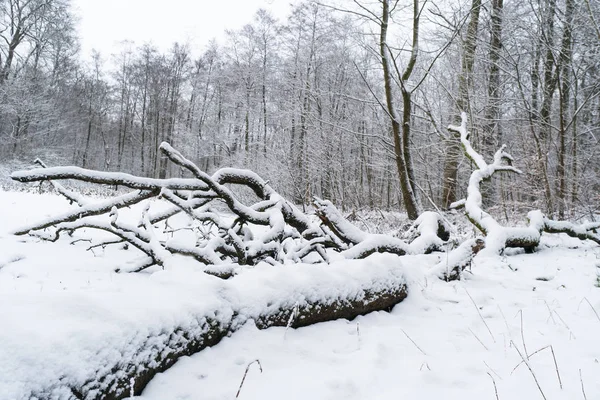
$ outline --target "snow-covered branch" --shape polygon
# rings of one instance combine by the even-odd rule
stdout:
[[[412,240],[410,243],[390,235],[376,234],[371,234],[363,231],[344,218],[336,207],[330,201],[315,198],[314,203],[317,215],[332,234],[350,248],[341,253],[347,258],[364,258],[376,252],[385,252],[399,255],[412,254],[425,254],[441,250],[443,245],[449,238],[449,228],[438,213],[432,212],[424,212],[415,221],[407,234]]]
[[[589,224],[577,225],[571,223],[554,221],[547,218],[538,210],[528,213],[529,225],[525,227],[505,227],[483,209],[481,189],[481,183],[485,180],[489,180],[497,172],[509,172],[522,173],[512,165],[513,159],[511,155],[505,151],[507,145],[504,145],[496,152],[492,163],[488,164],[480,154],[474,150],[469,140],[469,134],[467,130],[467,113],[461,113],[462,120],[460,126],[450,126],[449,129],[459,133],[462,146],[466,156],[473,161],[478,168],[472,172],[469,181],[466,200],[457,202],[454,206],[458,208],[464,204],[466,214],[469,219],[485,236],[485,249],[482,251],[491,254],[499,254],[507,247],[518,247],[531,250],[539,245],[542,232],[553,233],[565,233],[571,236],[584,240],[588,239],[600,244],[600,237],[597,232],[598,224],[593,223]],[[468,248],[468,245],[463,245],[463,250]],[[464,252],[457,249],[456,254]],[[439,269],[443,269],[440,264]],[[451,275],[455,277],[456,273]]]
[[[117,237],[89,247],[92,248],[126,242],[146,255],[141,265],[126,270],[139,271],[152,265],[164,265],[165,260],[172,254],[187,256],[207,265],[236,264],[255,264],[263,260],[273,263],[302,260],[312,253],[316,253],[323,261],[328,259],[324,248],[335,244],[319,225],[314,223],[294,205],[282,198],[258,175],[251,171],[228,168],[217,171],[213,176],[209,176],[167,143],[163,143],[160,149],[169,160],[191,172],[195,178],[159,179],[147,178],[121,173],[93,171],[75,167],[60,167],[48,168],[42,163],[43,168],[12,173],[13,180],[28,182],[49,180],[61,194],[80,205],[65,213],[19,229],[15,234],[22,235],[28,233],[47,240],[56,241],[63,232],[72,233],[77,230],[88,228],[103,230]],[[52,179],[74,179],[91,183],[126,186],[140,190],[98,202],[89,201],[83,197],[69,192]],[[163,198],[174,206],[151,214],[147,204],[144,208],[140,224],[129,225],[118,219],[118,209],[134,205],[152,198]],[[186,214],[191,224],[186,229],[196,232],[197,240],[189,241],[165,238],[164,233],[176,231],[182,228],[171,228],[169,219],[179,214]],[[249,205],[243,204],[226,185],[241,185],[249,188],[258,196],[258,201]],[[233,219],[213,211],[214,200],[225,204],[233,215]],[[163,237],[159,238],[155,233],[155,224],[165,220]],[[247,225],[264,225],[266,229],[258,229],[263,233],[255,237]]]

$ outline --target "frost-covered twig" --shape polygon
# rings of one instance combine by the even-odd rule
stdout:
[[[202,171],[192,162],[186,158],[179,152],[173,148],[168,143],[164,142],[160,146],[160,150],[174,163],[190,171],[195,177],[218,195],[234,213],[245,220],[256,224],[265,225],[269,225],[269,215],[263,212],[259,212],[242,204],[237,199],[229,189],[212,179],[212,177]]]

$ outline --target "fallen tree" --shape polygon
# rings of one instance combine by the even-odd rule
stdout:
[[[435,213],[427,214],[413,225],[410,243],[395,237],[368,234],[356,228],[352,231],[359,239],[350,242],[346,238],[348,232],[342,229],[333,230],[328,227],[350,224],[330,202],[314,199],[320,219],[311,218],[276,193],[267,182],[250,170],[223,169],[210,176],[164,142],[159,149],[173,162],[191,173],[192,178],[154,179],[113,172],[101,172],[72,167],[41,168],[13,173],[11,178],[23,182],[50,182],[59,193],[77,205],[64,214],[48,218],[15,231],[16,235],[31,235],[47,241],[54,241],[87,227],[109,233],[114,237],[92,245],[88,249],[126,244],[138,250],[144,255],[137,264],[126,269],[118,267],[117,272],[140,272],[152,266],[169,266],[175,255],[192,257],[207,274],[232,279],[223,282],[225,294],[238,286],[253,286],[241,283],[248,274],[257,274],[254,270],[235,275],[231,264],[253,266],[262,262],[270,264],[305,263],[285,270],[285,276],[294,284],[286,292],[256,300],[231,295],[224,302],[224,309],[196,316],[185,326],[175,327],[137,342],[129,350],[115,349],[121,356],[111,364],[104,365],[85,381],[74,381],[69,376],[31,396],[39,398],[61,397],[84,399],[122,399],[132,393],[139,394],[155,374],[167,370],[179,357],[190,355],[215,344],[251,320],[261,329],[277,326],[300,327],[341,318],[351,319],[376,310],[389,310],[407,296],[408,291],[399,264],[366,269],[356,276],[348,275],[348,266],[331,268],[327,249],[339,252],[345,259],[362,259],[375,252],[392,252],[399,255],[436,250],[449,237],[446,227]],[[91,202],[55,182],[63,178],[108,185],[118,185],[134,190],[107,200]],[[246,206],[227,185],[244,185],[258,197],[255,203]],[[169,239],[167,233],[190,227],[197,231],[196,240],[185,242]],[[126,221],[122,209],[142,205],[141,218],[137,224]],[[156,211],[149,208],[153,198],[161,198],[172,205],[168,208]],[[315,262],[316,277],[303,275],[310,261]],[[187,215],[188,226],[181,227],[181,222],[173,219]],[[272,268],[273,273],[281,273],[281,268]],[[225,213],[218,207],[223,204],[226,208]]]
[[[79,206],[66,213],[24,227],[13,233],[20,235],[30,234],[49,241],[56,241],[62,235],[86,228],[96,229],[111,233],[117,238],[90,247],[127,243],[147,256],[126,271],[138,272],[154,265],[163,266],[167,257],[176,254],[191,257],[205,265],[213,265],[207,272],[226,277],[230,275],[228,271],[219,271],[218,265],[255,265],[262,261],[273,264],[295,263],[303,261],[328,262],[327,247],[339,252],[347,259],[360,259],[376,252],[387,252],[399,255],[427,253],[440,250],[449,237],[448,227],[438,213],[426,212],[414,223],[410,242],[386,235],[374,235],[365,233],[348,222],[332,204],[325,200],[315,199],[314,204],[321,224],[301,212],[296,206],[284,199],[263,179],[252,171],[227,168],[219,170],[211,176],[200,170],[197,166],[168,144],[163,142],[159,149],[169,160],[191,174],[192,178],[153,179],[117,172],[102,172],[73,167],[46,167],[13,173],[10,178],[22,182],[34,182],[51,181],[59,193],[71,200],[76,199]],[[90,203],[54,182],[63,179],[72,179],[90,183],[121,186],[136,190],[98,203]],[[203,233],[193,244],[161,239],[157,233],[157,223],[164,222],[167,231],[169,218],[185,213]],[[161,198],[172,204],[171,208],[153,214],[146,206],[137,225],[127,224],[120,217],[120,210],[152,198]],[[254,204],[244,205],[227,185],[241,185],[251,189],[258,199]],[[217,203],[224,204],[233,219],[229,219],[216,209]],[[250,226],[264,226],[259,235]],[[111,218],[97,218],[105,215]]]
[[[278,268],[265,268],[236,276],[227,281],[217,280],[206,286],[210,291],[214,308],[192,315],[180,325],[166,326],[160,331],[148,336],[131,333],[132,339],[126,348],[100,349],[94,357],[95,370],[83,376],[65,376],[42,389],[30,394],[26,398],[54,398],[96,400],[119,400],[127,397],[131,394],[140,395],[144,388],[156,374],[168,370],[181,356],[188,356],[220,342],[223,338],[233,334],[248,322],[255,324],[259,330],[274,327],[298,328],[321,322],[342,318],[350,319],[375,311],[387,311],[407,297],[408,290],[402,270],[398,265],[373,265],[365,270],[364,264],[355,263],[350,266],[345,262],[325,267],[321,265],[303,265],[285,270]]]
[[[426,254],[436,251],[443,251],[450,237],[450,227],[441,214],[424,211],[404,235],[406,240],[390,235],[366,233],[350,223],[330,201],[315,198],[313,202],[318,222],[281,197],[266,181],[252,171],[227,168],[219,170],[211,176],[200,170],[196,165],[166,143],[161,143],[160,150],[169,160],[191,174],[192,178],[153,179],[117,172],[102,172],[73,167],[46,167],[40,160],[35,161],[44,168],[14,172],[10,178],[22,182],[36,182],[49,181],[60,194],[79,206],[66,213],[19,229],[17,235],[31,234],[45,240],[55,241],[64,233],[70,234],[79,229],[92,228],[109,232],[117,238],[92,245],[89,249],[126,243],[141,251],[146,256],[136,265],[119,271],[138,272],[154,265],[163,266],[166,259],[175,254],[191,257],[206,266],[205,272],[224,278],[230,277],[234,271],[228,265],[255,265],[262,261],[272,264],[307,262],[329,262],[328,249],[338,252],[346,259],[362,259],[374,253],[391,253],[401,256],[409,254]],[[499,172],[522,173],[512,165],[513,159],[502,146],[489,164],[471,145],[467,128],[467,117],[463,112],[461,125],[447,128],[459,136],[465,155],[477,166],[470,176],[466,198],[454,203],[450,208],[464,208],[467,217],[483,236],[461,243],[433,271],[444,279],[456,279],[477,253],[500,254],[505,248],[519,247],[532,252],[539,244],[542,233],[564,233],[582,240],[591,240],[600,244],[600,221],[580,225],[549,219],[538,210],[528,213],[528,225],[520,227],[504,226],[484,210],[482,205],[481,184]],[[70,192],[55,180],[73,179],[91,183],[122,186],[137,190],[97,203],[91,203],[78,194]],[[180,214],[187,214],[201,234],[193,244],[159,238],[157,223],[164,222],[163,232],[169,231],[169,219]],[[171,208],[153,213],[145,207],[138,225],[125,224],[119,217],[119,210],[153,198],[162,198],[172,204]],[[250,205],[244,205],[228,187],[232,185],[246,186],[257,196],[258,201]],[[224,203],[233,219],[228,221],[215,207],[216,203]],[[263,226],[263,232],[257,235],[251,226]],[[111,218],[95,218],[105,214]]]
[[[451,227],[440,213],[424,212],[401,237],[392,235],[372,234],[355,227],[330,201],[314,198],[315,218],[300,211],[296,206],[284,199],[263,179],[252,171],[224,168],[209,176],[168,144],[163,143],[159,149],[172,162],[190,173],[190,178],[155,179],[114,172],[101,172],[72,167],[47,167],[38,161],[42,168],[12,173],[11,178],[21,182],[50,182],[58,193],[77,205],[67,212],[27,226],[14,232],[18,235],[32,235],[50,242],[88,227],[112,234],[113,238],[90,245],[88,249],[126,244],[140,251],[144,255],[134,267],[116,269],[120,272],[140,272],[152,266],[168,266],[175,255],[194,258],[205,273],[232,280],[224,282],[235,286],[241,277],[231,265],[255,266],[261,263],[277,265],[304,263],[302,267],[272,268],[293,275],[313,262],[325,274],[316,281],[297,279],[309,287],[290,289],[291,295],[270,298],[251,310],[243,299],[230,299],[223,317],[215,318],[216,313],[194,317],[193,327],[176,327],[140,343],[108,367],[104,367],[85,382],[62,381],[42,393],[32,394],[42,398],[67,391],[71,397],[81,399],[122,399],[132,391],[138,395],[154,375],[169,368],[180,356],[192,354],[214,344],[252,319],[259,329],[275,326],[299,327],[340,318],[351,318],[376,310],[388,310],[407,296],[408,289],[396,265],[386,267],[386,275],[362,276],[354,281],[351,291],[345,290],[332,295],[329,290],[338,287],[348,288],[348,280],[338,281],[336,277],[346,275],[340,269],[333,271],[327,266],[334,251],[345,260],[362,259],[376,253],[388,253],[401,256],[443,251],[448,244]],[[599,223],[577,225],[548,219],[539,211],[530,212],[528,227],[504,227],[483,210],[480,184],[498,172],[521,172],[511,165],[512,159],[503,146],[489,165],[470,145],[464,114],[461,126],[449,128],[458,131],[466,155],[472,159],[477,168],[470,176],[467,198],[456,203],[454,207],[464,207],[466,216],[481,232],[483,236],[465,241],[447,254],[431,273],[445,280],[459,279],[463,271],[480,251],[496,256],[509,246],[533,250],[538,244],[542,233],[565,233],[583,240],[590,239],[600,244]],[[68,178],[98,184],[117,185],[133,190],[116,197],[98,202],[91,202],[55,181]],[[231,189],[231,185],[241,185],[251,190],[258,200],[249,205],[243,203]],[[122,209],[142,204],[139,223],[127,222],[122,215]],[[195,240],[183,241],[169,238],[167,234],[186,228],[195,232]],[[150,210],[150,199],[164,199],[171,206],[160,210]],[[173,219],[187,216],[187,226],[177,226]],[[313,286],[328,290],[315,298]],[[333,281],[324,286],[323,278]]]
[[[505,151],[505,144],[496,152],[492,163],[488,164],[482,156],[474,150],[470,142],[467,127],[467,113],[462,113],[461,126],[450,125],[448,129],[458,134],[465,154],[477,168],[472,173],[469,180],[466,199],[460,200],[452,204],[451,208],[464,208],[467,218],[485,236],[464,243],[456,249],[443,261],[434,268],[434,273],[446,280],[459,279],[461,273],[475,255],[481,251],[490,255],[500,254],[507,248],[522,248],[529,252],[533,251],[540,243],[542,233],[563,233],[582,240],[590,240],[600,244],[600,222],[592,222],[579,225],[564,221],[556,221],[546,217],[540,210],[530,211],[527,216],[528,225],[520,227],[510,226],[504,226],[483,209],[481,189],[482,182],[489,180],[498,172],[508,172],[521,174],[520,170],[512,166],[513,160],[512,156]]]

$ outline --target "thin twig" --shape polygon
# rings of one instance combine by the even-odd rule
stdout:
[[[502,378],[492,367],[491,369],[490,365],[485,361],[482,362],[487,366],[489,370],[493,372],[498,378],[502,380]]]
[[[251,365],[255,363],[257,363],[259,367],[261,374],[263,371],[262,366],[259,360],[257,359],[248,364],[247,366],[241,382],[236,395],[235,397],[236,399],[238,398],[245,380],[247,374]]]
[[[480,312],[479,308],[470,294],[466,288],[464,288],[465,291],[470,299],[474,305],[476,309],[479,316],[486,327],[488,331],[494,342],[495,344],[496,342],[495,338],[494,336],[491,331],[491,330]]]
[[[558,313],[556,310],[553,310],[553,311],[558,317],[562,323],[569,331],[571,336],[575,339],[576,339],[576,337],[570,328]]]
[[[86,242],[90,243],[93,241],[90,239],[79,238],[81,239],[77,239],[70,242],[70,245],[73,245],[79,242]]]
[[[508,324],[507,320],[499,304],[498,307],[498,308],[503,318],[507,331],[508,334],[511,339],[512,339],[512,334],[511,336],[510,328]]]
[[[556,322],[552,314],[552,310],[551,310],[549,305],[547,301],[545,299],[544,302],[549,312],[549,317],[548,319],[552,319],[553,323],[556,324]],[[545,321],[547,322],[549,320]]]
[[[557,375],[559,383],[561,389],[563,388],[562,381],[560,375],[559,370],[556,359],[555,354],[553,348],[553,346],[550,346],[554,362]]]
[[[288,320],[287,325],[286,323],[286,328],[284,332],[284,340],[285,340],[287,333],[288,330],[292,325],[294,321],[297,317],[299,312],[299,304],[300,303],[296,302]]]

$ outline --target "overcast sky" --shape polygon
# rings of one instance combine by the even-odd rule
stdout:
[[[119,41],[130,40],[139,45],[150,41],[163,50],[167,50],[174,42],[189,43],[194,53],[200,52],[213,37],[220,39],[226,29],[236,29],[251,21],[254,14],[260,7],[271,11],[273,15],[281,21],[285,19],[290,9],[289,3],[295,0],[72,0],[75,12],[79,17],[79,34],[81,41],[83,58],[89,58],[92,48],[100,51],[105,58],[118,51]]]

